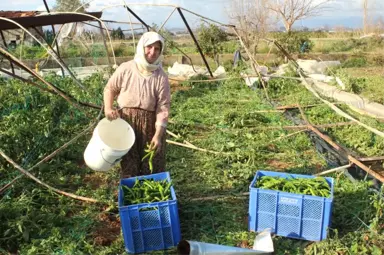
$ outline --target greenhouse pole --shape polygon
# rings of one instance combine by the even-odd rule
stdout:
[[[3,31],[0,31],[2,40],[3,40],[3,43],[5,47],[6,48],[8,49],[7,43],[4,36]],[[15,74],[14,68],[13,64],[11,60],[9,60],[13,75],[14,74]]]
[[[204,63],[208,70],[211,77],[213,78],[213,75],[211,71],[207,61],[201,49],[199,44],[194,35],[191,29],[182,12],[180,8],[178,7],[177,9],[181,17],[189,32],[196,45],[198,50],[200,54],[203,59]]]
[[[111,63],[108,52],[108,49],[105,36],[104,33],[101,22],[99,20],[98,22],[99,26],[101,35],[102,37],[105,49],[108,62],[108,65],[111,66]]]
[[[59,50],[59,46],[57,40],[53,40],[55,41],[55,45],[57,49],[57,55],[60,60],[61,60],[60,52]],[[43,0],[45,7],[48,13],[50,13],[50,10],[46,1],[47,0]],[[56,38],[56,34],[55,30],[54,25],[51,25],[54,38]],[[65,75],[65,72],[63,67],[60,66],[62,73],[62,77],[66,76]],[[49,46],[48,42],[47,43]]]
[[[150,26],[145,23],[141,18],[126,5],[125,4],[126,9],[138,20],[146,27],[147,31],[151,30],[150,29]]]

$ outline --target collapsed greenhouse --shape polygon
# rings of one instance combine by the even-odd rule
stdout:
[[[126,252],[152,254],[185,254],[185,240],[192,240],[202,244],[215,244],[238,249],[239,255],[261,249],[255,242],[259,233],[269,228],[275,254],[383,254],[384,246],[383,190],[384,172],[384,102],[368,99],[345,88],[357,85],[330,67],[343,65],[338,61],[302,60],[291,54],[276,40],[262,39],[266,44],[287,59],[288,63],[271,68],[261,64],[257,54],[253,54],[242,39],[238,28],[209,19],[179,6],[161,5],[172,10],[161,27],[150,26],[134,12],[135,3],[103,8],[120,8],[129,14],[129,39],[115,43],[108,25],[122,22],[102,19],[104,12],[51,12],[46,4],[47,12],[0,12],[1,54],[0,155],[0,195],[0,252],[6,254],[122,254]],[[179,54],[169,54],[167,67],[172,91],[171,117],[167,129],[167,164],[163,178],[172,182],[172,202],[145,205],[149,210],[138,210],[134,216],[129,214],[129,207],[120,203],[122,189],[118,165],[106,172],[95,172],[84,163],[83,154],[94,129],[103,117],[103,88],[116,67],[133,57],[139,31],[161,31],[173,13],[178,13],[198,56],[190,56],[174,42],[166,45]],[[246,60],[237,59],[225,67],[210,63],[184,13],[196,16],[221,27],[236,40]],[[303,187],[277,191],[272,189],[273,182],[297,178]],[[323,195],[306,186],[300,178],[325,181],[327,195]],[[27,59],[22,47],[28,47],[44,49],[36,59]],[[126,58],[117,56],[118,51],[129,46],[133,49]],[[260,190],[262,177],[279,177]],[[84,57],[70,58],[73,51]],[[51,27],[50,33],[44,33],[42,27]],[[319,186],[323,184],[312,182],[309,186]],[[268,254],[266,250],[252,254]],[[84,27],[94,27],[87,33]],[[138,21],[132,23],[131,16]]]

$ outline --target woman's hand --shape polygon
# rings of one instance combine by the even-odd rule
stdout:
[[[160,150],[161,146],[161,137],[157,135],[155,135],[152,139],[150,144],[150,148],[151,150],[155,150],[157,152]]]
[[[111,121],[116,119],[120,117],[120,114],[119,114],[118,110],[111,108],[113,109],[105,109],[105,115],[107,119]]]

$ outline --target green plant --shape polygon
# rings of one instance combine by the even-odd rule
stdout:
[[[384,43],[384,39],[378,36],[373,37],[364,38],[360,39],[350,38],[349,39],[336,42],[333,43],[330,48],[335,52],[342,52],[355,50],[364,52],[365,51],[369,51],[374,50],[374,49],[383,47]]]
[[[368,62],[366,58],[364,57],[357,57],[355,58],[350,58],[343,62],[341,66],[343,68],[359,67],[363,67],[367,66]]]
[[[147,148],[144,150],[146,154],[143,156],[142,161],[144,161],[144,159],[148,158],[148,162],[150,171],[152,174],[153,170],[153,158],[155,154],[155,150],[150,148],[150,146],[151,145],[147,144]]]
[[[113,29],[111,33],[111,37],[116,40],[119,39],[117,40],[121,40],[125,39],[125,36],[121,28],[119,26],[117,29]]]
[[[14,49],[10,49],[10,53],[19,58],[28,59],[37,59],[44,58],[47,54],[45,49],[39,45],[35,46],[19,45],[15,48]]]
[[[277,190],[292,193],[302,194],[315,196],[326,197],[330,197],[330,187],[325,178],[321,177],[317,177],[313,179],[297,178],[292,177],[290,178],[285,178],[266,176],[261,176],[255,184],[255,188],[268,189],[273,190]]]
[[[308,35],[303,33],[289,31],[291,32],[284,33],[280,33],[276,34],[276,38],[279,44],[281,44],[286,51],[291,54],[294,53],[307,53],[311,51],[314,45],[314,44],[310,39]],[[280,56],[283,53],[279,52]]]
[[[223,63],[223,67],[225,68],[226,72],[230,74],[231,75],[239,75],[239,74],[247,71],[248,69],[247,63],[242,60],[240,60],[236,63],[235,67],[233,60],[228,60]]]
[[[298,81],[290,79],[282,79],[279,78],[275,79],[271,79],[268,83],[268,90],[272,92],[276,96],[282,95],[283,94],[291,89],[296,90],[299,85]]]
[[[165,201],[169,200],[171,196],[171,189],[172,183],[166,180],[160,181],[151,180],[147,179],[139,180],[137,177],[133,187],[129,187],[125,185],[122,185],[124,200],[123,205],[129,205],[145,203],[149,203]]]
[[[198,31],[198,40],[203,53],[210,57],[214,59],[217,65],[219,65],[219,58],[218,60],[219,53],[222,53],[224,49],[224,42],[228,41],[228,36],[226,32],[217,26],[213,24],[206,25],[205,23],[202,23],[199,28]]]
[[[338,69],[337,71],[336,69],[335,76],[337,77],[342,81],[345,86],[346,91],[349,91],[358,94],[362,92],[365,86],[365,83],[366,79],[364,78],[354,78],[349,75],[346,71],[342,69]]]

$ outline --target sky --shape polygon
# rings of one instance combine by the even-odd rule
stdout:
[[[231,23],[227,16],[231,0],[155,0],[149,1],[141,0],[137,0],[133,2],[128,0],[95,0],[89,3],[88,11],[103,11],[102,19],[122,21],[129,22],[128,12],[122,6],[118,7],[111,7],[115,5],[122,5],[125,1],[133,11],[137,13],[146,23],[150,25],[154,23],[159,25],[162,24],[174,8],[167,6],[152,6],[136,5],[132,3],[143,3],[169,5],[176,5],[223,23]],[[357,28],[362,27],[362,0],[333,0],[328,5],[329,9],[320,16],[304,19],[294,24],[297,26],[302,26],[310,28],[316,28],[326,26],[332,27],[341,25],[346,27]],[[43,0],[14,0],[10,1],[0,1],[0,10],[45,10]],[[384,20],[384,0],[369,0],[370,4],[369,9],[369,16],[376,18],[381,16]],[[166,24],[166,28],[184,28],[183,22],[176,11]],[[191,26],[194,27],[200,25],[201,19],[191,14],[184,12],[187,19]],[[55,5],[55,0],[46,0],[51,9]],[[134,17],[131,21],[135,22]],[[281,22],[280,26],[284,25]]]

